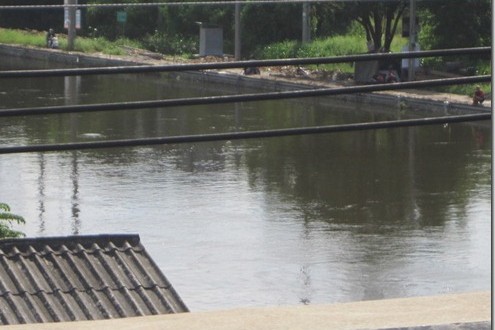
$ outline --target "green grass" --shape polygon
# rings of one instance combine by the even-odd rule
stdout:
[[[475,84],[458,85],[446,86],[442,86],[431,88],[431,90],[461,95],[472,96],[476,86],[480,86],[481,89],[487,94],[491,94],[492,90],[492,86],[491,83],[479,83]],[[464,65],[471,66],[476,68],[476,75],[491,75],[491,64],[489,60],[477,60],[475,59]],[[442,66],[438,64],[438,61],[433,61],[426,61],[430,69],[442,71]],[[433,66],[431,63],[433,62]]]
[[[315,40],[309,43],[303,43],[296,41],[286,41],[273,44],[258,50],[257,54],[257,58],[264,59],[293,58],[316,57],[327,57],[351,55],[358,54],[362,54],[367,52],[366,42],[365,38],[359,35],[341,35],[328,38]],[[331,71],[338,70],[350,73],[354,71],[353,65],[349,63],[341,63],[337,64],[333,64],[319,65],[318,68]],[[392,52],[399,52],[405,43],[407,43],[407,39],[397,36],[393,41],[391,46]]]
[[[126,55],[127,53],[123,46],[126,46],[136,48],[141,48],[140,44],[129,39],[124,38],[120,38],[114,41],[110,41],[104,38],[91,38],[77,37],[74,44],[74,50],[79,51],[85,53],[101,53],[111,55]],[[61,46],[63,49],[67,49],[67,38],[63,35],[61,41]]]
[[[491,95],[491,91],[492,87],[490,83],[480,83],[476,84],[458,85],[451,86],[439,87],[431,88],[431,90],[448,93],[460,95],[464,95],[472,97],[476,86],[480,86],[481,89],[487,94]]]
[[[18,30],[6,29],[0,28],[0,43],[10,44],[14,44],[27,45],[39,47],[44,47],[46,42],[45,39],[45,34],[37,31],[25,30]]]
[[[77,51],[87,53],[102,53],[110,55],[124,55],[126,53],[122,46],[128,46],[138,48],[140,47],[139,43],[126,39],[119,39],[112,42],[102,38],[92,38],[76,37],[74,44],[74,51]],[[0,28],[0,43],[9,44],[14,44],[38,47],[46,47],[46,32],[30,30],[22,30],[6,29]],[[67,40],[67,36],[62,34],[57,34],[60,49],[67,49],[68,42]]]

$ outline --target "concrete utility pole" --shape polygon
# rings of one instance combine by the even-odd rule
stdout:
[[[310,41],[311,40],[310,27],[310,5],[307,1],[303,3],[302,18],[302,42],[305,43]]]
[[[410,0],[409,7],[409,50],[410,52],[415,50],[416,36],[416,0]],[[408,81],[414,81],[415,77],[415,64],[418,60],[409,57],[408,62]]]
[[[241,38],[240,17],[240,3],[236,3],[235,6],[235,45],[234,43],[235,50],[235,54],[234,56],[236,61],[239,61],[241,58]]]
[[[66,4],[71,6],[68,7],[68,50],[71,51],[74,49],[74,45],[76,34],[76,8],[77,0],[66,0]]]

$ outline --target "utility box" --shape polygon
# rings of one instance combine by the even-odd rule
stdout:
[[[200,39],[199,56],[223,56],[223,29],[217,26],[202,24],[200,26]]]

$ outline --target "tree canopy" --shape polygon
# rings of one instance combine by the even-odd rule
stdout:
[[[224,50],[228,53],[233,53],[234,35],[234,5],[201,5],[185,4],[181,6],[168,6],[90,7],[82,9],[82,29],[76,33],[83,36],[102,37],[112,40],[121,36],[142,41],[147,45],[174,44],[175,50],[185,43],[198,43],[199,35],[198,22],[218,25],[224,29]],[[363,38],[377,50],[389,51],[393,38],[399,32],[403,17],[407,10],[409,1],[357,1],[312,3],[309,14],[312,38],[324,38],[335,34],[347,34],[355,21],[364,29]],[[432,0],[419,2],[417,14],[420,20],[422,49],[482,46],[491,45],[491,0]],[[276,42],[302,40],[302,3],[249,3],[241,5],[241,33],[243,54],[246,58],[257,49]],[[45,30],[53,27],[57,33],[66,33],[63,26],[64,8],[41,8],[39,9],[0,10],[0,27]],[[0,0],[0,5],[21,5],[32,4],[32,0]],[[109,0],[78,0],[78,4],[108,4]],[[61,0],[38,0],[39,5],[61,5]],[[127,21],[123,24],[117,21],[117,11],[126,11]],[[119,0],[120,3],[161,2],[163,0]],[[167,46],[160,49],[168,50]]]
[[[386,52],[390,51],[390,47],[393,39],[396,34],[398,26],[404,12],[407,7],[405,2],[370,2],[356,1],[346,5],[345,8],[351,18],[357,21],[364,28],[366,35],[366,40],[372,44],[373,50]]]
[[[492,19],[491,0],[447,0],[443,1],[432,1],[420,2],[421,6],[420,11],[422,31],[421,36],[421,41],[427,48],[434,49],[471,47],[490,46],[492,41],[491,21]]]

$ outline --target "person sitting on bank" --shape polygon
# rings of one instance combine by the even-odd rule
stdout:
[[[258,74],[259,76],[260,72],[260,71],[258,67],[248,67],[244,68],[244,74],[247,75],[253,75]]]
[[[56,36],[54,30],[51,28],[50,28],[47,33],[46,38],[46,44],[48,48],[53,48],[53,41]]]
[[[473,97],[473,105],[480,105],[484,102],[485,98],[485,94],[484,93],[481,89],[480,86],[476,86],[476,88]]]
[[[386,72],[386,77],[385,79],[387,83],[394,83],[399,82],[399,77],[396,70],[391,66],[390,65],[387,74]]]

